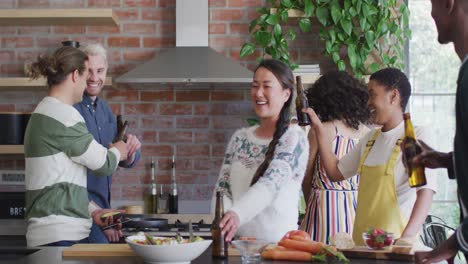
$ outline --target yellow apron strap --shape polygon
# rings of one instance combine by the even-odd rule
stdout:
[[[403,137],[402,137],[397,140],[392,152],[392,153],[387,163],[387,166],[385,170],[385,175],[389,175],[394,172],[392,171],[395,167],[396,161],[401,150],[400,145],[403,140],[404,134]]]
[[[373,146],[377,138],[381,131],[380,129],[377,129],[369,140],[366,144],[366,148],[362,156],[361,157],[360,162],[358,168],[357,174],[360,174],[362,169],[362,166],[367,158],[369,153]]]

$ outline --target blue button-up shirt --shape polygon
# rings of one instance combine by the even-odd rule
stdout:
[[[84,118],[89,131],[100,144],[107,148],[117,134],[117,130],[116,119],[109,106],[104,100],[98,98],[93,102],[89,96],[84,95],[82,101],[74,105],[74,106]],[[110,208],[112,175],[101,177],[103,176],[96,176],[88,169],[87,176],[87,187],[89,200],[92,200],[98,204],[101,208]],[[135,166],[140,158],[140,151],[137,151],[134,162],[128,166],[124,162],[120,162],[118,166],[129,168]]]

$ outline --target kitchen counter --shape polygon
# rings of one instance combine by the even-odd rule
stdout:
[[[73,257],[62,258],[62,253],[63,248],[57,247],[43,247],[41,250],[31,254],[19,260],[15,261],[15,263],[24,264],[45,264],[43,263],[52,264],[60,263],[71,264],[112,264],[129,263],[140,264],[144,263],[143,259],[136,257]],[[190,263],[195,264],[241,264],[242,262],[240,257],[231,257],[227,260],[213,259],[211,256],[211,248],[209,248],[199,257]],[[373,264],[371,263],[388,264],[395,264],[410,263],[412,262],[391,261],[356,259],[351,259],[350,263]],[[299,262],[275,261],[274,262],[265,260],[260,263],[288,264],[297,263]],[[8,263],[0,260],[0,264]]]

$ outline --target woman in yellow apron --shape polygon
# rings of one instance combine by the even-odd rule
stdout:
[[[411,93],[411,89],[408,79],[399,69],[387,68],[372,74],[368,85],[369,97],[368,105],[372,113],[373,123],[381,127],[372,130],[364,136],[352,151],[338,161],[330,150],[331,140],[323,128],[320,120],[312,109],[307,110],[312,120],[316,135],[322,162],[329,178],[333,181],[341,181],[353,176],[357,173],[361,176],[358,191],[358,199],[353,232],[353,239],[357,245],[365,245],[361,235],[370,227],[379,228],[394,233],[397,238],[414,240],[424,221],[429,211],[436,184],[434,177],[427,176],[427,185],[417,188],[409,188],[408,177],[401,158],[400,143],[404,133],[403,113]],[[424,131],[415,127],[417,139],[427,140]]]

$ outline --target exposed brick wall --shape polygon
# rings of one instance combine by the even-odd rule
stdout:
[[[149,161],[153,155],[157,163],[157,172],[158,182],[162,184],[170,183],[170,163],[172,154],[177,156],[177,178],[179,182],[181,200],[205,200],[209,198],[218,173],[227,141],[235,129],[246,125],[245,118],[253,115],[247,90],[243,89],[225,91],[222,85],[213,89],[191,90],[164,88],[142,90],[132,87],[121,90],[106,88],[103,97],[109,102],[115,114],[123,114],[131,124],[130,131],[137,134],[143,143],[143,159],[135,169],[120,169],[115,175],[112,193],[113,199],[124,200],[140,200],[150,177]],[[116,76],[127,71],[157,55],[161,49],[175,46],[175,0],[1,0],[0,8],[112,8],[118,13],[120,26],[48,26],[0,27],[0,76],[23,76],[23,66],[25,62],[33,60],[38,54],[51,51],[60,46],[62,40],[77,40],[81,42],[101,42],[108,50],[110,67],[109,74]],[[239,61],[243,65],[252,69],[256,64],[255,55],[243,60],[239,58],[240,47],[248,38],[248,23],[257,16],[255,9],[265,4],[266,0],[210,0],[209,45],[220,53]],[[46,95],[46,89],[38,90],[12,89],[0,90],[0,111],[32,111],[41,98]],[[320,53],[321,44],[318,39],[318,30],[314,28],[314,33],[299,35],[291,49],[294,58],[301,63],[320,63],[328,68],[329,63]],[[0,155],[0,169],[24,169],[24,163],[21,156]]]

